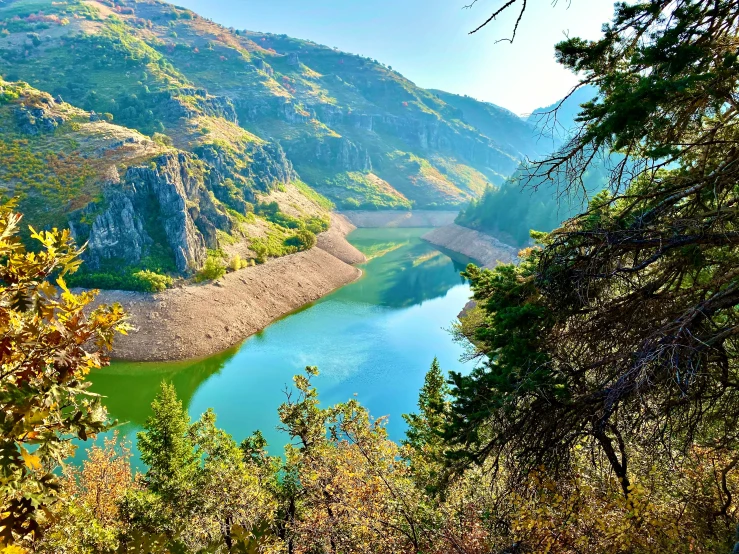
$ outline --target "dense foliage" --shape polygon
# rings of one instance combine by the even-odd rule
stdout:
[[[736,335],[739,292],[736,221],[738,153],[739,7],[734,1],[654,0],[617,6],[614,20],[597,42],[568,39],[557,47],[560,59],[599,88],[599,98],[583,106],[581,129],[557,155],[531,170],[578,186],[595,155],[614,152],[623,157],[609,178],[613,188],[594,197],[587,210],[550,233],[534,233],[538,245],[523,252],[521,264],[466,270],[478,305],[456,329],[457,337],[468,337],[481,363],[468,375],[453,374],[449,384],[434,361],[419,396],[418,413],[406,416],[408,438],[400,445],[388,439],[384,418],[374,419],[355,399],[324,408],[312,381],[316,367],[297,377],[277,415],[290,441],[282,458],[269,456],[259,432],[238,444],[218,427],[210,410],[193,423],[172,386],[164,383],[138,441],[146,473],[133,477],[128,448],[113,439],[92,449],[82,468],[55,479],[53,472],[68,451],[61,446],[71,433],[83,438],[104,428],[105,416],[96,398],[85,393],[85,371],[106,362],[101,353],[85,350],[91,338],[103,353],[122,316],[118,308],[81,311],[90,297],[55,291],[48,281],[79,263],[66,233],[31,233],[42,244],[38,253],[26,252],[14,236],[18,216],[2,211],[2,389],[2,542],[14,552],[253,552],[296,553],[623,554],[726,553],[731,549],[738,512],[739,463]],[[268,204],[258,209],[289,227],[290,221]]]
[[[595,156],[613,151],[622,157],[610,175],[611,189],[593,198],[586,212],[571,219],[550,234],[534,234],[539,246],[524,252],[522,264],[481,271],[471,266],[467,273],[485,317],[477,328],[466,330],[487,359],[470,376],[454,375],[453,421],[446,433],[461,448],[454,453],[457,460],[496,461],[521,480],[539,465],[564,476],[579,466],[583,449],[592,451],[590,466],[609,468],[630,503],[646,483],[653,483],[655,466],[673,474],[664,478],[674,502],[688,510],[698,508],[698,517],[717,538],[736,521],[732,487],[739,452],[736,431],[739,414],[737,347],[739,292],[737,214],[739,122],[737,84],[739,77],[739,4],[729,1],[656,1],[616,5],[616,14],[601,40],[590,42],[574,38],[557,45],[558,59],[601,91],[597,99],[582,106],[580,129],[561,152],[531,169],[533,174],[578,186]],[[688,469],[703,464],[713,465],[714,483],[701,489],[700,501],[680,481]]]
[[[59,483],[52,470],[71,453],[70,437],[83,439],[106,428],[107,418],[99,397],[88,392],[85,377],[89,371],[107,364],[106,355],[115,331],[125,331],[122,308],[118,305],[85,310],[95,297],[93,291],[75,295],[67,287],[63,278],[81,264],[69,231],[30,232],[37,246],[36,251],[27,251],[18,235],[20,216],[7,204],[0,207],[0,453],[0,500],[2,507],[0,518],[0,541],[7,543],[38,533],[38,521],[58,493]]]
[[[514,176],[499,187],[488,187],[480,198],[474,200],[460,212],[455,221],[457,224],[494,235],[508,243],[522,247],[531,243],[530,230],[549,232],[560,226],[561,222],[582,211],[584,199],[602,190],[608,183],[607,161],[598,159],[583,175],[584,194],[579,190],[574,194],[556,198],[556,185],[544,179],[536,179],[528,174],[529,170],[524,164]]]
[[[48,277],[74,269],[79,260],[65,233],[36,235],[44,244],[39,254],[26,253],[13,233],[19,217],[4,209],[3,315],[7,315],[3,338],[3,514],[0,544],[8,554],[131,552],[416,553],[556,552],[561,553],[717,553],[728,547],[731,534],[725,524],[737,510],[732,492],[738,484],[730,452],[696,444],[681,457],[681,464],[655,463],[654,451],[633,448],[630,467],[645,478],[629,486],[629,497],[596,446],[585,441],[572,454],[567,475],[541,467],[523,476],[503,460],[484,460],[480,466],[450,473],[449,456],[465,454],[443,436],[455,419],[445,375],[435,359],[419,396],[418,413],[407,415],[407,439],[402,446],[388,439],[383,418],[375,419],[355,400],[323,408],[312,380],[318,369],[308,366],[278,411],[282,429],[290,439],[283,457],[270,457],[259,431],[239,444],[216,426],[216,415],[209,410],[193,423],[171,384],[163,383],[137,444],[146,472],[133,475],[130,447],[113,436],[90,448],[80,469],[61,465],[71,451],[67,439],[72,435],[85,439],[107,428],[104,409],[96,396],[87,391],[86,372],[103,364],[112,332],[122,328],[120,308],[99,308],[86,317],[81,309],[91,296],[76,297],[65,290],[58,297]],[[512,299],[526,297],[530,282],[510,289]],[[492,273],[469,271],[476,286]],[[477,342],[483,345],[503,340],[491,334]],[[83,350],[91,338],[100,352]],[[534,330],[520,344],[536,343]],[[548,322],[546,311],[530,313]],[[521,359],[513,348],[506,359]],[[705,518],[722,510],[723,517]],[[514,267],[503,272],[515,276]]]
[[[497,236],[507,243],[522,247],[530,244],[530,230],[549,232],[560,226],[561,222],[581,212],[587,206],[587,199],[604,189],[609,184],[609,170],[621,159],[616,153],[605,155],[596,156],[582,174],[576,187],[568,186],[567,175],[555,173],[548,175],[536,170],[536,158],[528,159],[520,165],[517,171],[501,185],[488,187],[482,196],[473,200],[459,214],[456,219],[457,224]],[[599,93],[594,86],[582,86],[554,105],[536,110],[529,116],[528,121],[536,127],[542,144],[551,145],[551,151],[558,151],[578,128],[577,117],[581,104],[591,100]]]

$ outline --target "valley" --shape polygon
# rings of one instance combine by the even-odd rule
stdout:
[[[739,7],[736,0],[575,1],[566,3],[426,1],[182,0],[203,13],[158,0],[0,0],[0,554],[722,554],[739,552]],[[521,115],[469,96],[470,92],[520,109],[543,106]],[[285,31],[341,45],[344,50],[278,33]]]

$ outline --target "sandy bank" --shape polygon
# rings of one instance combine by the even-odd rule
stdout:
[[[516,261],[518,250],[489,235],[454,224],[437,228],[425,234],[422,238],[430,243],[465,255],[478,261],[485,267],[493,267],[499,263],[510,263]]]
[[[342,211],[341,215],[345,216],[354,226],[362,228],[367,227],[371,228],[380,227],[440,227],[452,224],[458,213],[457,211],[442,211],[426,210],[406,211],[383,210],[379,211]]]
[[[331,226],[328,231],[320,234],[317,239],[317,247],[329,253],[348,264],[357,264],[366,261],[366,257],[355,247],[348,242],[345,237],[356,228],[347,218],[339,214],[332,214],[331,219]]]
[[[139,330],[126,336],[117,337],[113,353],[115,358],[136,361],[168,361],[204,357],[225,350],[264,328],[278,318],[326,295],[334,290],[355,280],[361,275],[361,271],[346,262],[359,263],[365,257],[343,238],[354,227],[341,217],[336,217],[331,229],[320,236],[318,246],[310,250],[268,261],[264,264],[229,273],[216,282],[171,289],[155,295],[123,291],[102,291],[97,302],[107,303],[120,302],[129,315],[131,323]]]

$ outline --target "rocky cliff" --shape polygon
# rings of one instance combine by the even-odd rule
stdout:
[[[265,252],[264,257],[292,252],[287,244],[295,240],[295,230],[306,228],[304,221],[312,221],[312,232],[319,232],[329,213],[294,186],[297,177],[283,149],[277,143],[264,141],[244,133],[220,141],[202,142],[188,153],[157,137],[155,141],[135,131],[104,121],[111,117],[82,110],[22,83],[0,82],[0,125],[4,126],[0,146],[0,192],[16,196],[28,222],[37,227],[69,226],[78,244],[86,244],[84,272],[105,277],[99,286],[129,286],[137,284],[126,278],[143,269],[186,277],[201,269],[213,251],[223,258],[230,244],[244,243],[241,253],[248,258],[257,256],[248,249],[254,241],[273,241],[272,249]],[[283,202],[290,215],[283,214],[279,205],[270,206],[267,214],[255,214],[276,192],[289,187],[291,192]],[[94,278],[85,284],[98,285]]]
[[[70,224],[78,243],[89,243],[83,257],[93,271],[117,261],[130,265],[139,264],[149,253],[149,247],[154,244],[153,234],[164,241],[167,250],[172,254],[177,272],[188,274],[202,267],[207,256],[207,249],[219,248],[218,231],[230,234],[234,227],[233,217],[228,213],[229,209],[246,214],[249,206],[245,197],[253,202],[257,192],[267,193],[276,186],[289,183],[293,171],[279,145],[259,146],[251,152],[254,160],[243,176],[250,187],[233,190],[234,167],[210,150],[204,151],[203,160],[190,153],[167,153],[152,160],[149,165],[129,167],[120,182],[104,184],[102,201],[89,203],[84,209],[70,215]]]

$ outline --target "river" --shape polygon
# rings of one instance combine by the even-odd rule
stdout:
[[[118,420],[118,432],[135,445],[135,435],[150,414],[150,404],[163,379],[172,382],[193,420],[210,407],[217,413],[217,424],[239,441],[259,428],[270,443],[270,453],[279,454],[288,437],[277,430],[277,410],[294,375],[308,365],[317,365],[321,374],[314,380],[324,407],[355,396],[375,416],[389,416],[388,431],[391,439],[402,440],[405,427],[401,414],[414,411],[425,373],[436,355],[444,370],[466,371],[470,368],[458,361],[463,351],[447,331],[469,297],[469,287],[459,275],[469,259],[440,250],[419,238],[429,229],[409,228],[364,229],[351,232],[348,240],[369,257],[361,267],[364,275],[357,281],[281,319],[229,351],[198,361],[167,363],[116,363],[91,375],[92,391],[101,394],[112,418]],[[77,455],[78,460],[85,456],[82,448]]]

